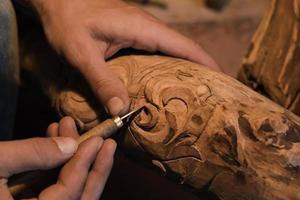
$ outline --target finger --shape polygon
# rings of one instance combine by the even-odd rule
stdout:
[[[165,25],[155,21],[150,21],[147,23],[143,23],[148,27],[152,28],[143,28],[136,34],[134,34],[136,38],[134,43],[135,48],[153,51],[160,51],[169,55],[186,59],[202,64],[211,68],[215,70],[219,71],[220,69],[214,60],[194,41],[186,37]]]
[[[9,200],[13,200],[13,198],[9,191],[9,190],[7,186],[7,179],[0,179],[0,193],[1,199]]]
[[[116,77],[107,66],[104,60],[98,60],[98,66],[94,65],[90,66],[88,71],[84,72],[87,79],[93,89],[94,93],[98,96],[102,103],[105,107],[106,111],[113,116],[122,115],[128,111],[130,102],[128,95],[127,90],[124,85],[119,78]]]
[[[57,137],[58,135],[58,127],[59,127],[58,123],[52,123],[52,125],[51,123],[47,129],[47,136],[50,137]]]
[[[102,146],[98,154],[95,162],[92,169],[89,174],[87,180],[85,188],[82,197],[83,200],[94,199],[99,199],[103,191],[106,182],[109,176],[113,163],[113,159],[116,148],[116,144],[114,140],[110,139],[107,139]]]
[[[78,40],[73,40],[72,44],[65,45],[69,47],[65,51],[67,58],[72,61],[75,66],[77,66],[80,71],[84,76],[98,98],[105,107],[107,112],[113,116],[124,114],[128,111],[130,102],[128,95],[127,90],[122,82],[108,67],[104,59],[105,53],[106,43],[101,43],[102,49],[100,49],[98,44],[89,36],[81,36]]]
[[[40,199],[79,199],[85,185],[88,174],[89,169],[95,159],[97,154],[103,143],[103,139],[99,137],[95,137],[86,141],[80,145],[77,152],[71,160],[65,165],[60,173],[59,178],[56,184],[51,186],[45,190],[40,194]]]
[[[59,123],[59,130],[58,132],[59,136],[68,137],[78,138],[79,136],[74,120],[70,117],[65,117],[61,119]]]
[[[40,169],[46,169],[53,168],[60,165],[66,161],[76,152],[77,148],[77,142],[73,138],[65,137],[55,137],[53,138],[37,138],[24,140],[4,142],[0,142],[0,177],[8,177],[14,174],[31,170]]]

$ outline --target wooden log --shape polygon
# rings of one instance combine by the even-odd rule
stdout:
[[[198,191],[206,187],[221,199],[299,199],[300,182],[299,178],[300,128],[300,118],[247,88],[237,81],[225,75],[211,71],[204,67],[190,62],[172,58],[155,56],[148,57],[138,56],[130,56],[111,61],[111,66],[127,86],[132,100],[132,108],[143,105],[147,108],[132,120],[125,135],[124,145],[134,153],[143,152],[150,157],[151,162],[168,175],[174,175],[179,182],[190,185]]]
[[[182,184],[186,184],[198,191],[205,188],[214,193],[221,199],[300,199],[300,176],[299,171],[300,161],[300,118],[294,114],[248,88],[239,82],[223,74],[217,73],[197,64],[174,58],[159,56],[124,56],[108,62],[111,68],[127,87],[132,101],[131,109],[145,104],[145,110],[130,121],[127,128],[124,132],[123,144],[129,153],[139,154],[141,159],[149,161],[175,180]],[[52,57],[52,53],[46,44],[37,42],[33,45],[29,42],[32,51],[28,48],[22,48],[22,63],[25,68],[32,71],[40,79],[45,91],[52,100],[55,107],[62,116],[67,115],[72,116],[83,130],[87,130],[96,125],[105,118],[103,108],[95,98],[80,74]],[[48,51],[43,54],[42,49]]]
[[[266,13],[254,37],[248,53],[244,59],[241,70],[238,77],[240,80],[255,90],[270,98],[279,104],[297,114],[300,115],[300,32],[300,25],[299,21],[300,17],[300,0],[271,0],[269,9]]]
[[[300,118],[287,110],[255,92],[229,76],[209,70],[205,67],[184,60],[160,56],[124,56],[108,62],[111,68],[127,87],[132,100],[131,109],[145,105],[145,110],[131,120],[124,134],[123,144],[129,153],[142,155],[141,159],[148,161],[159,168],[164,173],[180,183],[189,185],[197,192],[205,188],[214,193],[221,199],[298,199],[300,195],[300,176],[299,172],[300,162]],[[58,70],[56,76],[39,76],[44,84],[53,103],[62,116],[69,115],[76,119],[78,125],[84,129],[89,129],[103,120],[103,110],[101,106],[93,96],[82,77],[75,72],[63,70]],[[56,81],[59,76],[64,82]],[[49,77],[57,77],[51,81]]]

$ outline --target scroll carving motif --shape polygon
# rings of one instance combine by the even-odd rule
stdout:
[[[299,46],[300,35],[299,31],[300,25],[299,21],[300,13],[300,0],[290,0],[286,1],[278,0],[271,0],[269,8],[261,22],[253,38],[247,54],[244,59],[238,78],[244,83],[255,90],[270,98],[279,104],[300,116],[300,66],[299,62],[300,44]]]
[[[296,199],[300,197],[300,176],[299,172],[300,160],[300,121],[299,117],[246,87],[236,80],[193,63],[178,59],[160,56],[126,56],[111,60],[110,66],[128,88],[129,94],[132,100],[131,108],[145,105],[144,109],[136,116],[131,119],[123,141],[129,152],[138,153],[143,153],[166,174],[175,174],[179,182],[189,185],[196,189],[207,188],[222,199]],[[56,104],[63,115],[67,114],[76,118],[81,127],[88,129],[101,121],[101,109],[89,106],[95,104],[93,98],[86,98],[74,92],[76,88],[73,92],[67,91],[60,93],[56,99]]]

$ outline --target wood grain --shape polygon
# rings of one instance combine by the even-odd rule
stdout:
[[[300,115],[300,61],[299,57],[300,51],[300,34],[299,30],[300,26],[299,19],[300,0],[290,0],[286,1],[282,0],[271,0],[269,9],[266,13],[254,37],[247,56],[244,58],[242,68],[239,74],[239,80],[240,80],[252,88],[270,98],[279,104],[297,114]]]

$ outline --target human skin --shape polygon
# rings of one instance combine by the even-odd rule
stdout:
[[[38,199],[66,199],[70,200],[77,199],[99,199],[111,169],[113,162],[113,158],[116,147],[116,143],[112,140],[104,140],[98,137],[90,139],[78,146],[75,139],[78,137],[74,122],[71,117],[65,117],[58,123],[54,123],[50,125],[47,132],[51,138],[39,138],[16,141],[0,142],[0,164],[0,196],[4,199],[13,199],[6,184],[9,177],[15,174],[40,169],[44,170],[54,168],[66,163],[61,170],[56,184],[50,186],[44,190],[38,195]]]
[[[125,87],[121,81],[113,74],[107,66],[105,61],[121,49],[130,47],[153,52],[159,51],[172,56],[184,58],[210,67],[217,70],[217,65],[202,49],[198,44],[169,28],[160,22],[154,17],[147,13],[120,0],[50,0],[33,0],[29,1],[36,10],[39,15],[47,37],[51,46],[55,49],[57,53],[64,56],[69,62],[73,66],[81,72],[86,79],[96,96],[105,107],[107,112],[112,115],[124,114],[129,109],[130,101]]]

